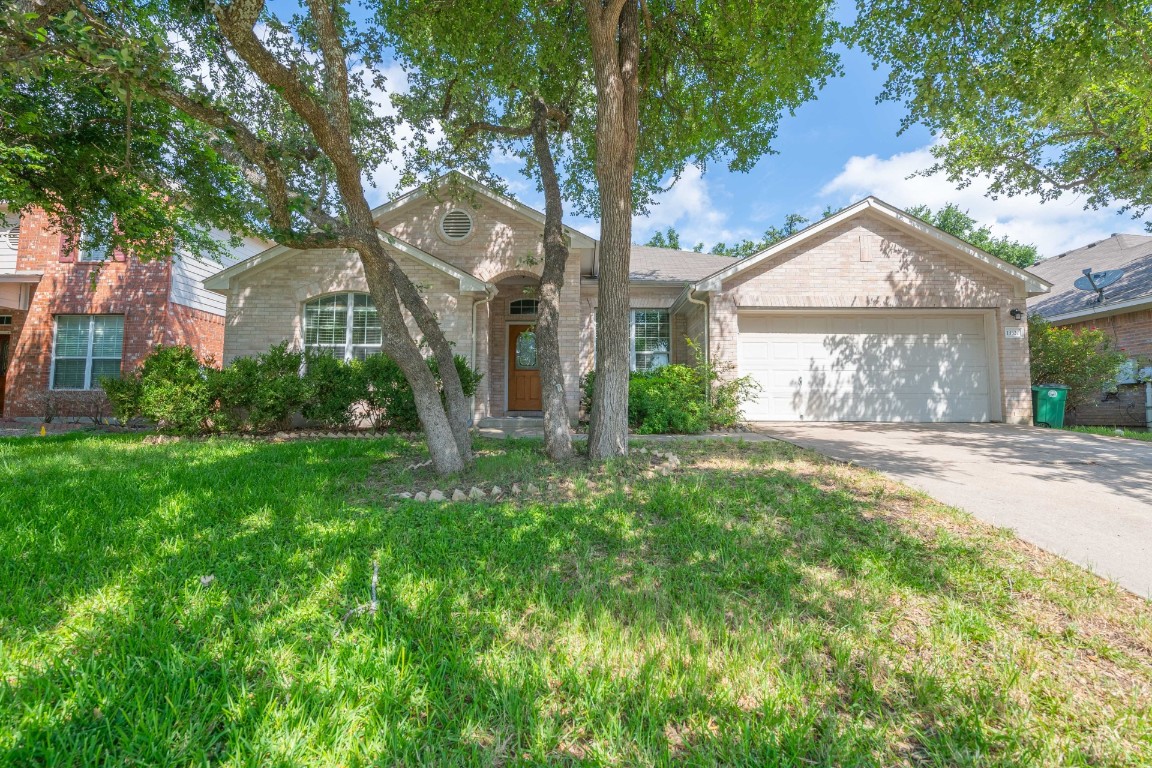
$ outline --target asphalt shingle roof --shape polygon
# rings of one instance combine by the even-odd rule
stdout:
[[[630,280],[639,282],[648,281],[695,282],[737,262],[733,257],[647,246],[632,246],[631,253]]]
[[[1042,261],[1029,268],[1031,272],[1053,284],[1050,293],[1029,300],[1029,309],[1045,317],[1052,317],[1078,311],[1105,309],[1110,304],[1147,297],[1152,299],[1152,236],[1133,234],[1120,234]],[[1097,304],[1095,292],[1080,290],[1073,285],[1074,281],[1082,276],[1085,268],[1091,268],[1094,273],[1106,270],[1124,269],[1124,275],[1120,280],[1105,289],[1105,303]]]

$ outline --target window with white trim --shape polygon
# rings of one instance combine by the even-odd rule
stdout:
[[[631,357],[632,369],[636,371],[650,371],[670,363],[670,321],[668,309],[638,309],[631,312]]]
[[[350,292],[325,296],[306,302],[304,306],[304,326],[305,346],[309,351],[326,352],[342,360],[362,359],[380,351],[382,340],[381,326],[371,294]]]
[[[55,318],[52,375],[52,389],[86,390],[99,388],[101,377],[120,377],[123,351],[124,319],[122,315],[60,315]]]
[[[531,298],[524,298],[522,299],[516,299],[511,301],[509,307],[509,314],[514,316],[531,315],[536,315],[538,312],[538,300]]]

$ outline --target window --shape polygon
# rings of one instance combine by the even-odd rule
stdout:
[[[62,315],[56,317],[52,374],[52,389],[98,389],[101,377],[120,377],[123,345],[123,315]]]
[[[473,222],[471,215],[463,209],[454,209],[449,211],[441,218],[440,225],[441,235],[450,242],[457,242],[465,240],[472,232]]]
[[[668,364],[670,360],[670,323],[668,311],[663,309],[644,309],[632,311],[632,369],[638,371],[649,371]]]
[[[106,246],[102,246],[91,248],[85,248],[82,243],[83,237],[78,248],[76,259],[77,262],[104,262],[108,255]]]
[[[516,370],[533,370],[538,368],[536,341],[535,332],[530,330],[522,332],[517,338],[515,352]]]
[[[18,248],[20,236],[20,219],[18,215],[8,215],[0,213],[0,248],[6,248],[15,252]]]
[[[372,297],[365,293],[342,293],[311,300],[304,305],[305,346],[308,350],[327,352],[343,360],[361,359],[380,350],[382,339],[381,327]]]
[[[0,315],[0,325],[12,325],[12,315]]]
[[[509,315],[536,315],[538,311],[538,299],[517,299],[510,302],[509,311]]]

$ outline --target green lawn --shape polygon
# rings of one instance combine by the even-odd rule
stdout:
[[[394,499],[395,491],[434,488],[427,470],[407,470],[423,451],[398,439],[265,443],[231,440],[145,445],[139,436],[74,436],[0,440],[0,765],[663,765],[1152,765],[1152,612],[1148,604],[1059,560],[863,470],[834,464],[784,444],[684,443],[676,447],[684,467],[663,478],[644,455],[599,468],[547,465],[532,442],[483,443],[477,469],[454,485],[536,483],[539,497],[499,503],[425,504]],[[380,564],[379,609],[342,618],[367,599],[374,560]]]
[[[1095,427],[1071,426],[1064,429],[1075,432],[1113,437],[1118,437],[1146,441],[1152,441],[1152,431],[1109,427]],[[1121,434],[1116,434],[1118,429]]]

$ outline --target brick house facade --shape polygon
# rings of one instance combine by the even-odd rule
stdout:
[[[204,301],[196,273],[219,270],[220,264],[204,266],[193,260],[143,263],[120,253],[102,261],[87,261],[77,252],[64,252],[64,236],[53,228],[43,212],[33,211],[20,218],[18,238],[14,235],[6,245],[16,245],[6,262],[0,262],[0,316],[10,316],[13,323],[0,327],[0,342],[8,348],[0,414],[6,417],[83,417],[108,414],[92,367],[90,350],[79,349],[71,364],[76,376],[66,377],[62,369],[53,382],[55,348],[60,318],[72,318],[65,323],[79,328],[85,317],[99,317],[99,330],[107,333],[104,363],[94,371],[131,370],[158,344],[188,344],[204,359],[220,360],[224,348],[223,302]],[[77,341],[84,342],[92,330],[83,328]],[[121,342],[116,345],[114,335],[122,326]],[[261,247],[253,243],[245,246],[250,253]],[[119,366],[115,366],[113,354],[119,354]]]
[[[1110,237],[1044,260],[1029,269],[1054,284],[1050,294],[1029,301],[1029,312],[1038,314],[1054,324],[1075,330],[1100,329],[1110,337],[1115,347],[1143,365],[1152,365],[1152,236],[1133,234],[1115,234]],[[1147,391],[1141,383],[1120,383],[1114,392],[1102,392],[1068,414],[1069,423],[1091,426],[1152,426],[1149,419]],[[1108,271],[1119,273],[1119,279],[1103,288],[1102,294],[1076,287],[1075,281],[1083,278],[1083,269],[1089,269],[1095,274]]]
[[[630,271],[632,366],[639,370],[695,359],[690,342],[730,373],[749,376],[760,384],[762,394],[745,408],[748,418],[873,421],[1031,421],[1027,336],[1023,320],[1026,298],[1046,292],[1048,283],[870,197],[747,259],[634,246]],[[381,206],[373,212],[389,252],[419,287],[455,349],[485,375],[473,403],[475,419],[534,414],[532,394],[534,294],[541,268],[543,215],[458,174],[445,177],[434,195],[426,187]],[[366,330],[370,299],[358,256],[343,252],[303,252],[276,245],[207,279],[204,286],[228,299],[223,360],[262,352],[275,343],[325,348],[348,359],[379,347]],[[580,376],[593,368],[599,244],[592,237],[567,229],[571,253],[561,299],[561,356],[570,415],[577,416]]]

